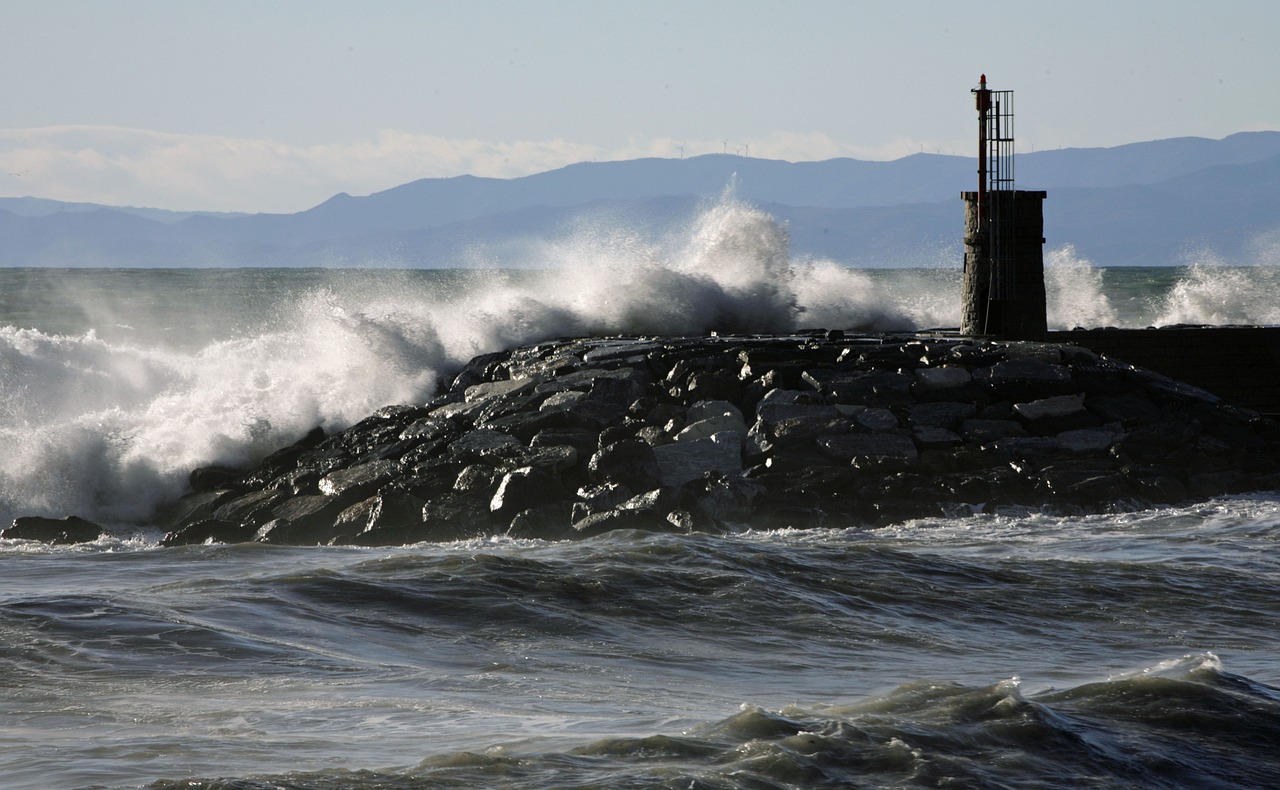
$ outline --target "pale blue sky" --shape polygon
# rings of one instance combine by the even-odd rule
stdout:
[[[774,0],[770,2],[581,1],[335,2],[0,0],[0,196],[23,195],[180,209],[298,211],[341,191],[360,195],[426,176],[526,174],[584,160],[731,152],[796,161],[845,156],[884,159],[921,151],[970,154],[976,121],[969,90],[985,71],[993,88],[1016,90],[1018,148],[1092,147],[1188,135],[1218,138],[1237,131],[1280,128],[1280,4],[1273,0],[980,2]]]

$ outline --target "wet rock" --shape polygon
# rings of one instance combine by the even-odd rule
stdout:
[[[489,507],[489,501],[450,492],[432,498],[423,506],[422,517],[424,525],[417,540],[449,541],[494,534],[505,530],[508,524],[495,517]]]
[[[536,467],[523,467],[509,472],[505,474],[490,502],[490,510],[497,515],[512,516],[521,511],[568,499],[569,495],[558,477]]]
[[[470,464],[460,472],[453,486],[454,490],[461,492],[473,492],[485,497],[495,491],[500,478],[497,469],[489,464]]]
[[[832,403],[853,403],[869,406],[898,406],[913,402],[911,387],[914,382],[914,376],[894,371],[878,370],[865,371],[853,370],[828,370],[817,369],[806,371],[804,379]]]
[[[686,397],[698,399],[735,400],[741,399],[742,385],[734,371],[726,370],[716,370],[696,373],[690,376],[685,388]]]
[[[838,414],[834,416],[824,417],[819,416],[790,418],[782,420],[775,424],[769,432],[776,447],[783,447],[798,444],[806,444],[819,436],[842,433],[852,430],[851,422]]]
[[[787,420],[804,420],[827,421],[838,419],[840,414],[835,406],[819,403],[810,403],[794,401],[782,402],[776,398],[770,400],[769,396],[783,391],[773,390],[757,405],[757,415],[760,422],[771,428]]]
[[[100,525],[76,516],[70,516],[60,519],[33,516],[16,518],[11,526],[0,532],[0,538],[32,540],[57,545],[91,542],[100,538],[104,531]]]
[[[708,473],[698,480],[684,486],[684,490],[693,500],[695,512],[711,523],[743,522],[749,519],[754,511],[756,502],[765,492],[765,488],[759,481],[739,476]]]
[[[185,525],[182,529],[167,533],[161,541],[161,545],[167,547],[208,543],[219,543],[232,544],[250,541],[257,534],[257,527],[251,524],[214,519],[205,519]]]
[[[950,430],[957,429],[963,420],[976,417],[977,409],[972,403],[943,401],[932,401],[913,405],[908,410],[908,422],[912,428],[942,428]]]
[[[220,503],[211,513],[213,519],[237,523],[261,523],[269,518],[274,506],[288,500],[291,492],[282,488],[269,488],[250,492]]]
[[[362,496],[374,490],[397,476],[399,472],[399,464],[390,460],[378,460],[334,471],[319,480],[318,487],[321,494],[332,497],[354,498]]]
[[[1070,371],[1066,366],[1035,359],[1018,358],[1001,361],[991,366],[974,371],[974,379],[1014,401],[1030,401],[1060,395],[1070,394],[1075,388]]]
[[[332,436],[317,432],[246,472],[210,469],[193,475],[192,492],[162,514],[173,541],[236,540],[253,528],[255,540],[378,545],[502,534],[558,539],[616,528],[676,530],[722,529],[731,523],[857,526],[945,513],[994,512],[1016,507],[1083,512],[1175,502],[1280,484],[1280,426],[1195,389],[1076,348],[1046,344],[816,332],[787,336],[569,339],[478,357],[427,404],[389,407]]]
[[[589,537],[620,529],[626,529],[650,531],[671,531],[676,525],[669,521],[665,515],[652,511],[636,509],[614,509],[604,512],[591,514],[573,523],[572,528],[578,537]]]
[[[873,432],[890,431],[899,427],[898,417],[891,411],[885,408],[872,407],[864,409],[856,414],[854,419],[858,426]]]
[[[959,435],[948,429],[939,427],[926,427],[915,429],[912,435],[912,439],[918,449],[922,452],[929,450],[947,449],[963,445],[964,441]]]
[[[740,414],[731,414],[727,413],[704,418],[690,423],[674,437],[676,442],[686,442],[709,438],[715,434],[728,432],[745,435],[748,429]]]
[[[238,496],[240,492],[224,489],[218,489],[210,491],[200,491],[188,493],[180,499],[161,508],[157,520],[158,525],[166,529],[171,529],[176,525],[183,525],[210,518],[216,507]]]
[[[1084,394],[1076,393],[1068,395],[1053,396],[1034,401],[1014,404],[1013,409],[1015,414],[1031,432],[1042,436],[1053,435],[1069,430],[1085,428],[1100,425],[1100,419],[1084,407]]]
[[[976,384],[972,374],[967,368],[954,366],[918,368],[914,372],[915,382],[912,386],[912,393],[919,402],[948,402],[971,403],[980,399],[983,394],[983,388]]]
[[[349,534],[359,530],[353,525],[338,525],[337,520],[338,515],[353,503],[340,498],[322,495],[302,495],[287,499],[272,510],[273,518],[262,526],[256,538],[262,542],[293,545],[323,545],[342,534]]]
[[[887,433],[870,433],[866,434],[850,434],[822,437],[818,442],[821,449],[832,458],[864,469],[873,468],[883,469],[900,468],[917,460],[919,456],[918,448],[909,436]]]
[[[198,492],[228,488],[243,475],[244,470],[231,467],[215,465],[197,468],[190,473],[188,481],[191,491]]]
[[[743,437],[741,433],[733,431],[718,433],[705,438],[659,446],[652,448],[659,472],[659,479],[663,486],[678,487],[709,472],[727,475],[740,475],[743,470]]]
[[[1012,420],[985,419],[975,418],[962,421],[960,435],[967,441],[977,444],[986,444],[1001,439],[1026,436],[1026,431],[1020,423]]]
[[[464,392],[464,401],[469,403],[494,398],[510,398],[532,392],[541,380],[529,378],[523,379],[477,383],[466,388]]]
[[[513,435],[490,429],[468,431],[451,444],[450,451],[455,458],[470,461],[488,459],[506,454],[520,447],[520,443]]]
[[[589,470],[592,481],[599,483],[617,483],[637,492],[649,491],[661,485],[661,473],[654,447],[638,440],[630,439],[613,443],[597,451],[589,460]]]
[[[366,531],[396,528],[408,528],[420,526],[423,522],[423,514],[426,504],[425,500],[409,492],[391,489],[383,492],[375,497],[375,503],[370,511]]]
[[[507,537],[518,538],[529,538],[547,540],[558,540],[573,537],[571,508],[568,502],[554,502],[520,511],[513,517],[506,532]]]

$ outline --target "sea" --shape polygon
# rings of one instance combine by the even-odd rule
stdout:
[[[954,327],[959,323],[959,249],[911,268],[860,268],[791,256],[784,227],[755,207],[724,199],[662,237],[600,226],[529,244],[526,266],[495,270],[472,261],[443,261],[433,269],[363,268],[0,268],[0,517],[81,515],[110,528],[111,536],[73,547],[0,539],[0,788],[210,790],[466,788],[1262,788],[1280,786],[1280,493],[1234,496],[1187,506],[1079,517],[1020,512],[912,521],[884,528],[781,529],[742,524],[730,534],[618,532],[567,542],[499,538],[385,548],[204,545],[162,548],[151,514],[184,490],[190,469],[211,463],[250,464],[317,426],[338,431],[385,405],[423,402],[473,355],[567,335],[780,332],[813,327],[884,331]],[[1157,268],[1107,267],[1066,246],[1045,250],[1051,327],[1280,324],[1280,254],[1230,262],[1201,250]]]

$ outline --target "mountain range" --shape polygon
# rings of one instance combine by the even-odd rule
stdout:
[[[976,158],[921,153],[888,162],[842,159],[795,163],[723,154],[686,158],[583,163],[520,178],[498,179],[469,176],[422,179],[363,197],[339,194],[310,209],[292,214],[185,213],[24,198],[0,198],[0,265],[56,267],[99,266],[518,266],[554,263],[530,251],[589,229],[610,228],[652,238],[684,227],[727,190],[787,224],[793,257],[821,257],[856,266],[929,266],[959,262],[964,209],[959,192],[976,188]],[[1045,189],[1045,247],[1075,246],[1077,253],[1102,266],[1179,264],[1206,251],[1234,263],[1253,263],[1274,255],[1280,236],[1280,131],[1238,133],[1222,139],[1177,138],[1104,148],[1073,148],[1019,154],[1015,160],[1018,189]]]

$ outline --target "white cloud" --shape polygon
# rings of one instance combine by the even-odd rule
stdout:
[[[188,210],[291,212],[308,208],[340,192],[367,194],[425,177],[446,177],[464,174],[501,178],[517,177],[585,161],[621,160],[642,157],[685,157],[724,152],[791,161],[811,161],[847,156],[865,159],[890,159],[933,147],[920,141],[900,140],[875,148],[847,146],[822,133],[779,133],[767,137],[741,140],[636,139],[611,148],[562,140],[501,142],[445,138],[388,130],[374,138],[348,143],[296,146],[266,140],[178,134],[105,126],[59,126],[0,130],[0,195],[41,197],[61,200]]]

